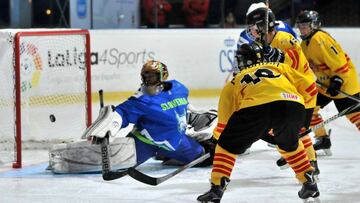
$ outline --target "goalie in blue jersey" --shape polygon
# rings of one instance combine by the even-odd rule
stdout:
[[[111,164],[113,169],[122,169],[141,164],[150,158],[156,156],[166,157],[168,159],[172,159],[179,163],[185,164],[190,162],[209,151],[212,145],[209,140],[212,136],[212,131],[216,123],[217,115],[216,111],[197,111],[189,104],[188,99],[189,91],[185,86],[176,80],[167,80],[169,73],[166,65],[158,61],[151,60],[145,63],[142,68],[141,73],[142,84],[140,89],[132,96],[122,103],[116,106],[106,106],[100,110],[100,114],[96,120],[84,133],[82,137],[84,139],[94,137],[101,138],[105,137],[106,133],[110,132],[111,137],[115,136],[119,130],[126,127],[130,124],[134,124],[132,131],[125,137],[115,138],[110,144],[110,156]],[[50,151],[50,163],[48,168],[55,173],[75,173],[101,171],[101,154],[99,145],[93,145],[88,141],[74,142],[76,143],[54,145]],[[212,159],[210,158],[201,165],[208,165],[212,164]]]

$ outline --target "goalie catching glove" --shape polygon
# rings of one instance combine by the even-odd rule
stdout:
[[[91,125],[91,126],[86,129],[82,136],[82,139],[88,139],[92,137],[103,138],[106,136],[107,132],[109,132],[111,136],[115,136],[117,132],[121,129],[122,121],[122,117],[115,111],[115,107],[113,106],[106,106],[102,108],[101,109],[98,118]]]
[[[211,139],[213,135],[213,131],[216,126],[217,122],[217,111],[215,110],[208,110],[210,111],[202,112],[194,112],[188,111],[187,114],[187,126],[186,133],[188,136],[193,138],[199,142],[203,142],[203,141]]]

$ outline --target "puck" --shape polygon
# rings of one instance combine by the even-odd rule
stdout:
[[[49,116],[49,118],[51,122],[55,122],[56,120],[55,116],[52,114]]]

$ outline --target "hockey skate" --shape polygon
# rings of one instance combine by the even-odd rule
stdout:
[[[313,145],[315,150],[317,151],[322,150],[325,154],[327,156],[331,156],[332,154],[331,149],[330,151],[331,146],[331,142],[330,137],[329,135],[325,135],[327,136],[317,137],[315,140],[315,144]]]
[[[303,183],[301,190],[298,192],[298,196],[302,199],[304,203],[320,203],[320,198],[319,200],[320,193],[318,189],[317,185],[314,178],[314,171],[309,171],[304,174],[307,180],[307,181]]]
[[[285,169],[289,168],[289,165],[288,165],[286,160],[282,157],[280,158],[276,161],[277,166],[281,169]]]
[[[207,192],[205,194],[201,195],[197,198],[198,202],[205,203],[220,203],[222,197],[227,185],[230,181],[228,178],[224,177],[221,180],[221,185],[213,185],[215,184],[211,183],[211,189]]]

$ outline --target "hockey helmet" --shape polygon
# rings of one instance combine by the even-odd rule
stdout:
[[[242,44],[236,52],[235,59],[235,60],[238,70],[235,70],[235,72],[239,72],[253,65],[260,63],[264,61],[264,56],[263,51],[261,46],[256,43],[253,43],[249,44]]]
[[[304,40],[306,40],[308,36],[310,36],[313,32],[314,30],[319,29],[320,29],[321,25],[320,17],[318,13],[318,12],[311,10],[306,10],[302,12],[297,16],[296,23],[298,28],[301,29],[304,27],[306,28],[307,26],[310,30],[311,31],[305,34],[301,34],[300,38],[301,37]]]
[[[152,60],[148,60],[143,66],[141,72],[142,86],[142,90],[149,94],[155,94],[161,92],[163,86],[162,86],[164,81],[167,80],[169,74],[168,71],[167,66],[163,63],[159,61]]]
[[[246,15],[246,24],[250,26],[252,25],[256,25],[261,33],[262,32],[265,30],[265,21],[266,13],[268,13],[268,30],[273,30],[277,24],[276,23],[275,15],[273,13],[264,3],[253,3],[249,8]]]

